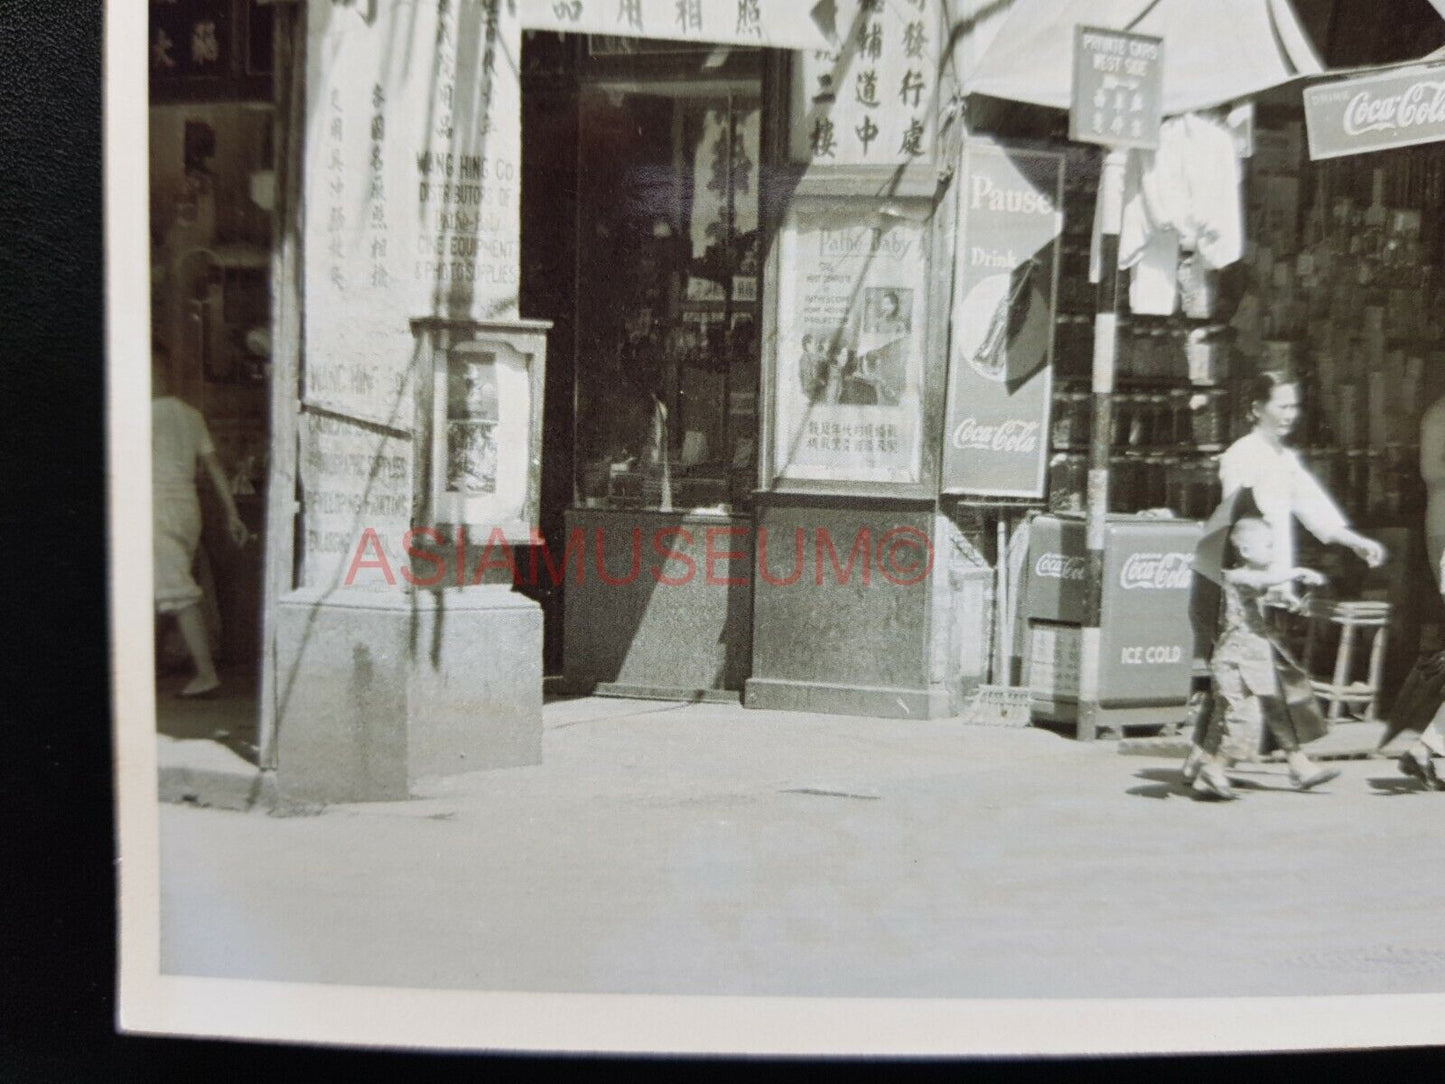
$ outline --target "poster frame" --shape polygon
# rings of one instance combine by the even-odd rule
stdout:
[[[421,497],[420,524],[439,529],[445,538],[455,527],[465,527],[469,537],[483,544],[497,528],[510,545],[528,545],[540,527],[542,425],[547,335],[553,323],[539,320],[479,321],[426,317],[413,319],[412,328],[425,355],[417,407],[417,432],[422,434],[415,457],[416,491]],[[445,489],[446,431],[445,400],[449,358],[454,347],[464,343],[475,343],[525,359],[529,396],[525,447],[526,469],[525,493],[519,517],[495,522],[466,522],[465,501]]]
[[[939,439],[942,421],[942,398],[939,393],[946,360],[938,330],[937,308],[942,298],[935,282],[936,254],[941,251],[937,223],[938,204],[934,191],[910,184],[906,191],[887,195],[883,174],[897,174],[886,167],[854,167],[831,183],[813,170],[774,216],[764,275],[763,342],[761,373],[759,484],[761,492],[772,494],[933,500],[937,495]],[[921,304],[926,314],[918,343],[921,353],[918,419],[920,447],[918,477],[913,481],[858,480],[845,477],[819,478],[783,477],[777,443],[782,369],[779,354],[781,284],[786,276],[795,276],[800,269],[784,255],[794,254],[799,211],[820,208],[846,208],[863,221],[881,212],[898,214],[918,223],[924,247],[925,266]]]

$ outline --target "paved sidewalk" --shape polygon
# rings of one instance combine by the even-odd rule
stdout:
[[[586,699],[548,704],[543,765],[434,780],[413,802],[335,806],[306,817],[171,807],[161,809],[163,969],[182,974],[427,987],[562,991],[933,997],[1156,996],[1445,991],[1439,920],[1445,912],[1445,878],[1430,849],[1445,830],[1445,794],[1425,793],[1382,759],[1341,761],[1342,778],[1316,794],[1293,792],[1280,765],[1262,765],[1240,774],[1245,800],[1225,805],[1194,801],[1178,783],[1177,761],[1118,756],[1116,743],[1081,744],[1047,731],[751,711],[739,706]]]

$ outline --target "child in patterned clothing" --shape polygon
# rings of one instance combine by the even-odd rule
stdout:
[[[1306,790],[1338,777],[1337,770],[1320,768],[1303,753],[1301,746],[1325,734],[1326,726],[1304,672],[1275,639],[1265,619],[1263,600],[1270,589],[1295,582],[1318,587],[1325,578],[1311,569],[1274,566],[1274,533],[1260,517],[1243,517],[1232,527],[1229,539],[1240,559],[1240,566],[1224,571],[1222,628],[1210,664],[1215,694],[1213,711],[1201,741],[1205,761],[1191,786],[1201,796],[1224,799],[1237,797],[1227,778],[1226,768],[1237,761],[1254,759],[1276,747],[1285,752],[1296,788]]]

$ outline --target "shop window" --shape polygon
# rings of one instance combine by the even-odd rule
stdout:
[[[686,96],[591,89],[582,94],[579,161],[576,452],[578,501],[590,507],[735,508],[747,503],[756,478],[760,303],[759,169],[762,113],[757,92]]]

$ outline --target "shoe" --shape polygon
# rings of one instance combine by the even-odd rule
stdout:
[[[1181,776],[1185,784],[1193,784],[1198,777],[1203,767],[1203,758],[1196,748],[1188,754],[1181,768]]]
[[[1421,761],[1407,751],[1399,759],[1397,763],[1402,774],[1418,780],[1424,784],[1426,789],[1445,790],[1445,781],[1441,780],[1434,766],[1432,758]]]
[[[1320,767],[1308,775],[1302,777],[1291,771],[1291,775],[1296,789],[1302,791],[1306,791],[1338,778],[1340,774],[1339,769]]]
[[[203,685],[197,686],[194,680],[176,694],[181,698],[190,699],[201,699],[213,697],[219,692],[221,685],[219,680]]]
[[[1229,784],[1228,780],[1223,771],[1205,766],[1199,769],[1191,784],[1194,792],[1202,797],[1218,800],[1237,800],[1238,795]]]

